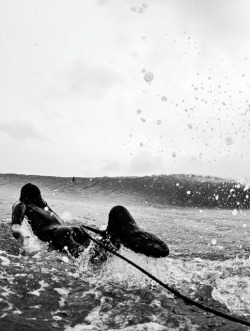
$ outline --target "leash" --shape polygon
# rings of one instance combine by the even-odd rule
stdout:
[[[172,293],[177,297],[182,299],[187,303],[197,307],[207,312],[209,312],[213,314],[228,320],[250,327],[250,322],[244,320],[225,313],[216,310],[191,299],[185,296],[178,291],[172,288],[168,285],[164,283],[160,280],[144,269],[132,261],[125,257],[120,254],[113,249],[107,247],[92,237],[89,233],[85,232],[92,241],[107,251],[110,252],[125,261],[139,270],[167,290]],[[81,227],[85,228],[95,233],[99,234],[103,236],[103,231],[97,230],[90,227],[89,226],[81,225]]]

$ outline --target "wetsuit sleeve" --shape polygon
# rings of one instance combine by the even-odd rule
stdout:
[[[18,230],[19,226],[21,226],[23,220],[25,215],[26,208],[24,204],[19,202],[13,205],[12,212],[12,218],[11,227],[13,236],[17,239],[19,238],[20,234],[20,233]]]

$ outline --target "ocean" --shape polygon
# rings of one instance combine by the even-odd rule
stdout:
[[[129,331],[196,330],[245,330],[249,328],[206,312],[179,299],[129,264],[115,256],[110,257],[106,262],[94,266],[89,260],[88,250],[76,259],[55,251],[49,251],[46,245],[32,235],[22,245],[11,236],[10,225],[12,204],[19,199],[21,186],[29,182],[38,185],[44,199],[63,220],[64,224],[84,224],[104,229],[107,225],[109,210],[116,205],[123,205],[128,209],[141,228],[156,235],[170,246],[170,255],[166,258],[155,259],[143,256],[122,248],[120,253],[134,262],[174,289],[186,296],[205,305],[233,316],[250,321],[250,245],[249,234],[250,230],[249,187],[239,182],[217,178],[180,175],[167,176],[78,178],[73,183],[72,178],[2,174],[0,180],[0,331],[21,330],[54,331],[113,330]],[[25,231],[30,231],[28,225],[24,222]]]

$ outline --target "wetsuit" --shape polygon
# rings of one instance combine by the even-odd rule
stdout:
[[[21,235],[15,231],[13,225],[21,225],[24,218],[26,217],[29,223],[34,234],[42,241],[50,243],[52,247],[60,251],[69,251],[73,256],[78,257],[81,251],[89,245],[90,241],[86,234],[84,230],[77,226],[66,226],[62,225],[62,222],[58,215],[56,215],[47,205],[43,208],[38,207],[32,204],[25,204],[21,202],[17,202],[13,205],[12,214],[12,231],[13,235],[16,239]]]

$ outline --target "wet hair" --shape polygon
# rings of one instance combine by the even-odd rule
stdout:
[[[31,183],[27,183],[22,187],[20,197],[20,201],[27,204],[33,204],[37,206],[42,208],[48,205],[47,204],[43,199],[42,200],[40,189],[35,185]]]

